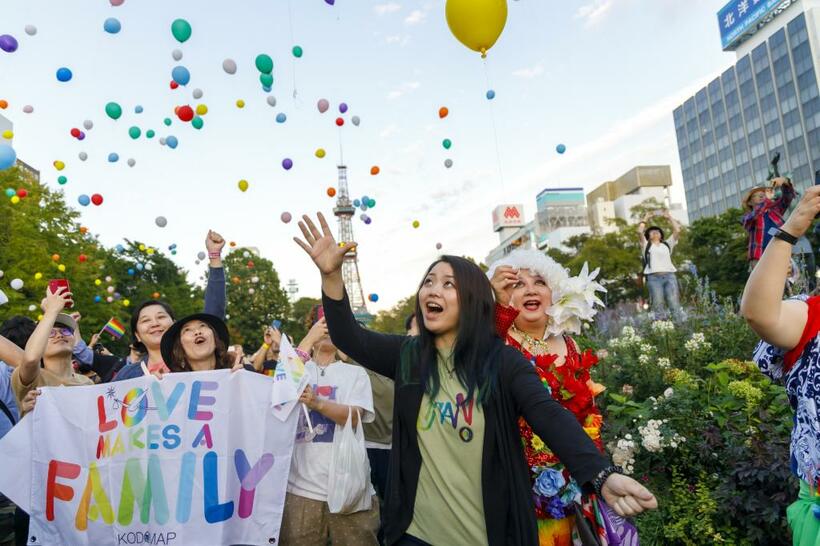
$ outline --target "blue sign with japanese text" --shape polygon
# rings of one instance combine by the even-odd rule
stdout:
[[[732,0],[718,12],[718,17],[722,46],[724,50],[728,48],[749,30],[754,28],[760,20],[780,5],[790,3],[783,0]]]

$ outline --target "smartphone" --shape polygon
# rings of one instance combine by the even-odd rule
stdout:
[[[67,279],[50,279],[48,285],[50,293],[56,293],[60,288],[65,287],[67,292],[70,292],[70,287],[69,283]],[[73,300],[68,300],[70,301],[66,303],[65,308],[73,308],[74,303]]]
[[[277,319],[272,321],[271,327],[276,330],[280,330],[281,328],[281,324],[282,324],[280,320]]]

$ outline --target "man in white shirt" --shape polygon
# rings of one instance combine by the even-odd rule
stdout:
[[[667,307],[673,316],[679,317],[681,313],[678,285],[676,275],[677,270],[671,259],[671,255],[678,240],[680,231],[680,225],[671,215],[668,210],[664,210],[660,215],[671,221],[673,233],[667,241],[662,229],[657,226],[646,227],[646,222],[651,215],[658,215],[658,212],[647,214],[639,224],[638,231],[644,266],[644,273],[649,291],[652,311],[656,318],[665,316]]]

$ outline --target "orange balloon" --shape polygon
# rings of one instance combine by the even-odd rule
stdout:
[[[154,292],[152,295],[152,298],[155,299],[155,300],[160,298],[161,296],[162,295],[158,292]]]
[[[240,278],[236,276],[232,277],[232,282],[235,284],[239,284],[240,282]]]
[[[52,258],[53,261],[58,262],[60,261],[60,255],[55,253],[56,254],[53,254],[51,258]]]
[[[439,117],[443,119],[444,118],[449,114],[449,111],[447,107],[441,107],[439,110]]]
[[[7,101],[3,99],[4,100],[0,100],[0,109],[5,109],[8,107],[8,103]]]
[[[370,171],[370,174],[373,175],[378,175],[380,171],[380,168],[377,166],[373,166]]]
[[[232,241],[229,243],[230,247],[236,247],[236,242]]]
[[[333,187],[329,187],[327,190],[327,195],[330,197],[334,197],[336,194],[336,189]]]
[[[79,229],[79,230],[81,234],[85,234],[88,232],[88,228],[84,226],[81,226]]]

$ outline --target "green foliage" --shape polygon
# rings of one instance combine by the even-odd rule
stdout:
[[[408,316],[414,313],[415,309],[415,295],[406,298],[398,302],[393,308],[379,312],[370,326],[371,329],[385,333],[398,334],[402,335],[406,333],[405,326],[405,322]]]
[[[228,312],[231,318],[227,322],[231,335],[232,342],[243,345],[246,352],[251,353],[257,349],[265,329],[275,318],[284,322],[290,315],[290,305],[285,290],[281,287],[278,275],[271,261],[253,254],[245,248],[236,248],[223,261],[228,282]]]
[[[297,344],[304,338],[308,331],[310,326],[307,321],[310,312],[314,305],[321,304],[321,300],[316,298],[302,297],[292,304],[291,311],[288,319],[283,326],[283,331],[289,335],[294,341]]]

